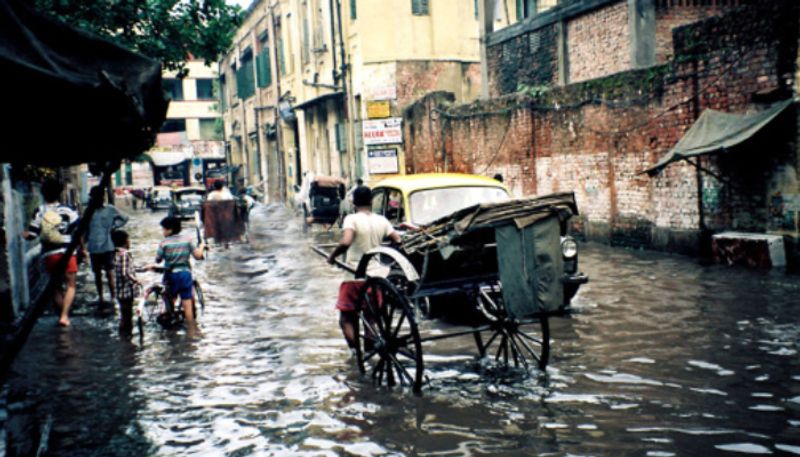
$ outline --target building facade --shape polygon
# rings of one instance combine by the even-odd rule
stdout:
[[[307,173],[338,176],[352,181],[360,177],[368,182],[405,171],[401,113],[408,105],[431,91],[446,90],[455,93],[458,101],[472,101],[480,94],[480,69],[477,3],[460,0],[385,0],[380,2],[360,0],[260,0],[252,4],[228,54],[219,62],[226,138],[230,146],[231,162],[244,170],[239,175],[240,183],[262,187],[273,201],[281,201],[291,196]]]
[[[151,167],[135,163],[125,165],[116,177],[115,185],[140,187],[149,181],[149,185],[195,185],[204,183],[204,178],[208,170],[222,166],[225,162],[225,144],[223,140],[223,124],[219,109],[219,83],[216,65],[206,65],[200,60],[189,60],[186,65],[184,74],[179,75],[174,71],[164,72],[162,83],[167,96],[171,99],[166,119],[157,137],[155,146],[148,152]],[[148,171],[152,171],[152,177],[146,175]]]

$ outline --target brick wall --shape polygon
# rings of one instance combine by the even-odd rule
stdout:
[[[567,23],[567,38],[569,78],[569,82],[578,82],[626,70],[631,68],[630,33],[628,21],[628,6],[627,1],[622,1],[574,19]]]
[[[715,16],[719,16],[731,11],[740,4],[742,0],[731,0],[712,2],[706,2],[702,5],[696,3],[692,4],[688,2],[678,2],[674,0],[661,0],[656,3],[656,62],[663,63],[669,61],[674,56],[672,38],[672,29],[696,22]]]
[[[489,87],[490,93],[494,96],[518,91],[521,84],[532,86],[557,84],[558,74],[558,39],[557,28],[554,23],[538,30],[519,36],[487,49],[488,60],[496,64],[490,66]]]
[[[684,163],[673,164],[653,179],[640,173],[673,147],[705,108],[739,112],[760,101],[768,102],[792,96],[798,43],[798,5],[790,0],[779,0],[744,6],[727,15],[674,30],[675,59],[667,65],[626,72],[550,90],[536,99],[514,94],[468,105],[453,105],[452,99],[437,93],[411,106],[405,114],[407,172],[462,171],[490,175],[500,171],[518,195],[574,190],[582,214],[576,221],[576,230],[587,237],[619,245],[656,247],[681,252],[698,252],[706,232],[732,229],[759,231],[769,230],[768,200],[777,170],[789,168],[797,175],[796,117],[772,126],[744,148],[721,157],[703,157],[701,165],[724,176],[726,184]]]
[[[428,93],[443,90],[454,93],[457,101],[466,102],[474,100],[480,93],[481,80],[479,63],[455,61],[400,61],[396,63],[397,107],[401,110],[421,97]]]

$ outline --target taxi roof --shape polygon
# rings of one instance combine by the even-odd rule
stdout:
[[[418,190],[437,188],[462,187],[499,187],[508,191],[504,184],[492,178],[476,175],[456,173],[425,173],[400,176],[386,179],[379,182],[373,186],[374,188],[383,187],[389,187],[398,189],[406,195]]]

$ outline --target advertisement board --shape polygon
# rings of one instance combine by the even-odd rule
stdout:
[[[371,119],[386,118],[390,117],[390,101],[367,101],[367,117]]]
[[[402,143],[402,118],[397,117],[377,120],[364,120],[362,128],[364,144],[368,146],[372,145],[393,144]]]
[[[398,153],[397,149],[393,148],[388,148],[384,149],[376,149],[367,151],[368,156],[367,159],[368,170],[370,174],[393,174],[399,172]]]

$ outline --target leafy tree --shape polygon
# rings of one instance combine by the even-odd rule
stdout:
[[[190,56],[202,59],[208,64],[217,61],[220,55],[229,48],[234,34],[243,16],[238,5],[227,5],[225,0],[34,0],[33,4],[36,9],[75,26],[108,38],[116,43],[162,62],[165,68],[179,71],[183,76],[185,63]]]

